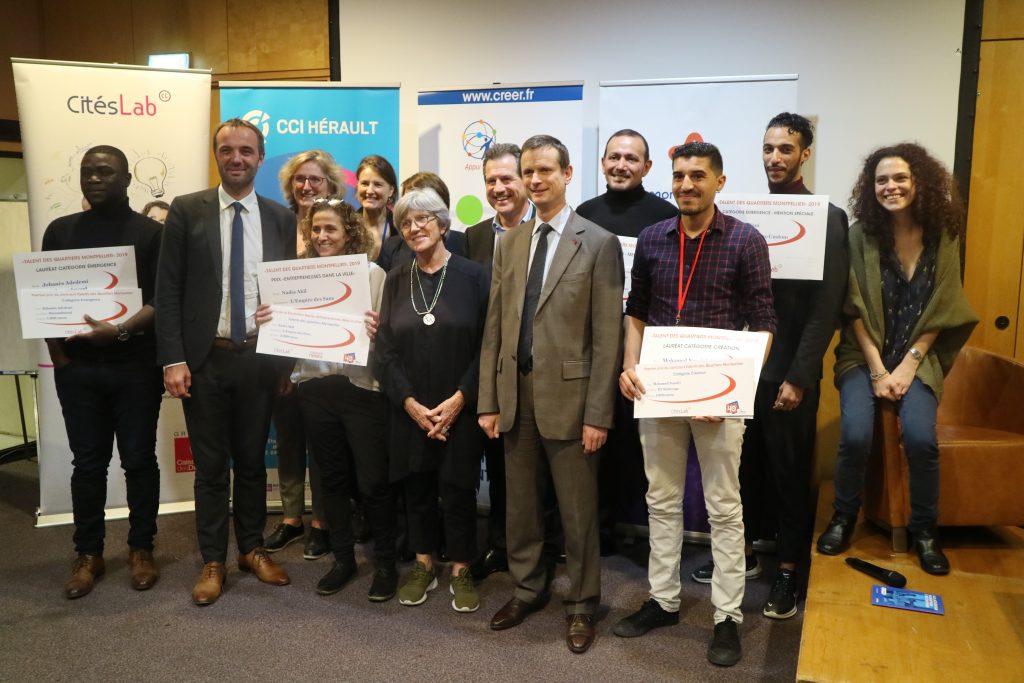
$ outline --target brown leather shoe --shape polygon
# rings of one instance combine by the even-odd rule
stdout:
[[[157,581],[159,577],[159,572],[152,555],[151,551],[142,549],[132,550],[129,555],[129,562],[131,570],[131,586],[136,590],[141,591],[150,589]]]
[[[577,654],[586,652],[592,644],[596,635],[594,623],[594,616],[590,614],[574,614],[566,616],[567,627],[566,636],[566,640],[569,650]]]
[[[214,603],[221,595],[226,576],[226,568],[223,562],[212,561],[205,564],[200,577],[194,586],[192,593],[192,599],[196,605],[202,606]]]
[[[258,547],[245,554],[239,555],[238,564],[240,570],[253,573],[260,581],[273,585],[283,586],[290,583],[290,579],[287,573],[281,566],[274,562],[265,548]]]
[[[529,603],[514,597],[510,600],[491,618],[490,625],[491,630],[503,630],[517,626],[531,613],[540,610],[547,604],[549,596],[545,595],[535,603]]]
[[[93,588],[96,579],[105,572],[105,563],[102,555],[88,554],[81,553],[76,559],[71,570],[71,576],[65,584],[64,589],[66,598],[75,599],[87,595]]]

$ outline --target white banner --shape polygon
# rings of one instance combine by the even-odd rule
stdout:
[[[567,189],[567,202],[575,208],[581,201],[583,130],[582,107],[582,82],[552,84],[524,84],[451,88],[419,92],[418,102],[419,146],[420,169],[438,172],[450,189],[453,227],[460,231],[494,214],[486,199],[481,160],[488,147],[495,142],[520,144],[535,134],[553,135],[566,146],[576,171]]]
[[[28,186],[32,248],[39,250],[44,231],[53,219],[83,210],[78,170],[84,151],[95,145],[112,145],[126,153],[133,179],[128,191],[131,207],[140,212],[150,200],[171,201],[175,196],[207,188],[210,150],[210,73],[203,71],[177,71],[128,66],[12,59]],[[36,345],[39,361],[38,392],[40,503],[38,525],[72,522],[70,489],[71,457],[49,357],[42,343]],[[175,440],[185,438],[180,402],[165,397],[158,433],[157,452],[161,470],[161,511],[191,508],[193,478],[190,465],[175,458]],[[115,459],[111,464],[107,499],[108,517],[127,517],[124,479]]]
[[[779,75],[637,81],[601,82],[600,91],[599,132],[600,157],[607,139],[612,133],[625,128],[637,130],[648,140],[653,166],[643,183],[649,191],[675,204],[671,191],[671,153],[675,147],[686,142],[701,140],[715,144],[722,153],[727,180],[725,190],[731,192],[764,192],[767,186],[760,151],[767,122],[777,113],[797,110],[797,74]],[[595,195],[604,191],[604,178],[599,174]]]

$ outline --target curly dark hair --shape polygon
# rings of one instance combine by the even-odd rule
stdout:
[[[893,157],[903,159],[909,165],[914,182],[915,196],[911,209],[914,220],[923,227],[925,241],[937,242],[942,232],[946,231],[952,237],[962,236],[964,231],[965,212],[956,181],[943,164],[932,156],[921,145],[906,142],[877,149],[866,158],[860,174],[851,194],[849,209],[854,218],[863,223],[865,233],[875,238],[881,248],[891,250],[894,245],[890,213],[877,201],[875,193],[875,177],[877,166],[882,159]]]
[[[341,220],[341,225],[347,236],[347,240],[344,249],[344,255],[351,255],[364,253],[369,255],[373,245],[372,236],[358,212],[349,203],[339,196],[316,198],[310,210],[307,228],[311,229],[313,217],[317,214],[326,211],[334,213]],[[307,252],[308,257],[318,257],[319,254],[315,248],[310,248]]]

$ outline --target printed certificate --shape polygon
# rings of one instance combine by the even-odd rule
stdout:
[[[631,272],[635,254],[638,238],[619,236],[619,240],[621,245],[624,265],[624,274],[623,311],[625,307],[631,287]]]
[[[643,398],[634,402],[634,417],[639,418],[682,417],[700,416],[744,418],[753,416],[753,401],[754,397],[753,364],[749,357],[737,360],[693,362],[668,365],[637,365],[635,369],[638,377],[646,390]]]
[[[665,365],[710,360],[735,360],[749,358],[753,364],[752,385],[754,390],[761,371],[769,336],[767,332],[748,332],[706,328],[674,327],[646,327],[644,333],[639,363],[645,365]]]
[[[743,194],[718,194],[715,205],[724,213],[751,224],[764,236],[768,244],[773,279],[786,279],[821,280],[823,275],[828,209],[828,196],[821,195]]]
[[[268,303],[275,307],[281,306],[308,311],[321,311],[362,317],[371,307],[367,258],[364,254],[260,263],[258,276],[261,303]]]
[[[69,290],[63,289],[19,289],[18,294],[23,339],[60,338],[91,331],[91,327],[83,320],[86,313],[96,320],[108,322],[115,325],[126,321],[142,309],[142,294],[139,288],[122,287],[114,289]]]
[[[20,253],[13,254],[13,266],[17,289],[44,288],[62,290],[133,288],[138,286],[134,246],[119,246],[99,248]]]
[[[362,312],[357,316],[312,309],[308,310],[295,309],[276,305],[272,311],[273,319],[260,327],[256,350],[259,353],[295,358],[366,366],[370,342],[365,328]]]

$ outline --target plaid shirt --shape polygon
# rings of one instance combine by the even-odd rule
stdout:
[[[685,326],[725,329],[775,332],[777,320],[773,304],[769,255],[766,241],[754,227],[722,213],[716,207],[713,220],[708,229],[679,324]],[[679,217],[674,217],[647,227],[639,236],[631,274],[632,284],[625,313],[651,326],[672,326],[676,324],[679,288],[679,250],[680,240]],[[683,279],[684,287],[698,249],[699,238],[685,239]]]

